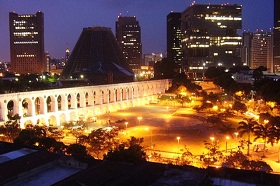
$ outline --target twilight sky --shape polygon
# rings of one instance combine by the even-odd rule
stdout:
[[[49,52],[52,58],[60,58],[64,57],[65,49],[69,48],[71,52],[75,44],[82,31],[86,27],[97,26],[110,27],[115,35],[115,22],[120,13],[124,16],[136,16],[142,31],[142,36],[143,54],[152,53],[162,53],[166,51],[166,16],[170,11],[181,12],[187,8],[194,0],[0,0],[0,61],[5,62],[10,61],[9,42],[9,12],[14,11],[19,14],[34,14],[38,11],[44,12],[45,28],[45,51]],[[268,31],[273,25],[273,0],[195,0],[196,4],[221,4],[226,3],[243,5],[242,15],[243,21],[243,30],[255,31],[257,29],[261,29]]]

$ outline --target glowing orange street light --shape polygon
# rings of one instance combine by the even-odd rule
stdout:
[[[141,119],[142,121],[142,117],[141,116],[137,117],[137,118],[139,122],[139,126],[140,124]]]
[[[233,133],[235,134],[236,138],[236,140],[239,134],[238,132]]]
[[[210,139],[212,142],[212,144],[215,139],[214,137],[210,137]]]
[[[226,136],[226,154],[227,152],[227,141],[231,138],[228,136]]]
[[[178,152],[179,154],[179,149],[180,137],[178,135],[177,139],[178,143]]]
[[[125,122],[126,127],[126,131],[127,129],[128,122]]]

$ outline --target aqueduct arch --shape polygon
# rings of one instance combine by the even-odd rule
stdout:
[[[159,93],[165,92],[171,85],[171,80],[166,79],[164,80],[158,80],[138,82],[123,83],[104,85],[67,88],[27,92],[14,93],[8,94],[0,94],[0,124],[8,120],[7,116],[8,113],[15,114],[19,114],[21,117],[21,127],[23,128],[25,124],[54,125],[59,126],[65,122],[78,120],[81,115],[86,119],[94,117],[98,115],[104,114],[109,111],[114,111],[144,104],[147,102],[140,100],[145,100]]]

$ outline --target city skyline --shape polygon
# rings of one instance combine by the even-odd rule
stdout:
[[[49,53],[52,58],[60,58],[64,57],[66,48],[69,48],[71,52],[83,28],[95,26],[110,27],[115,34],[115,22],[120,14],[123,16],[136,16],[142,29],[142,36],[143,54],[152,53],[162,53],[166,52],[166,17],[171,11],[176,12],[181,12],[191,5],[193,1],[189,0],[184,1],[180,0],[175,0],[158,3],[158,1],[122,1],[118,2],[111,0],[102,1],[100,0],[95,1],[85,0],[81,3],[73,0],[50,1],[40,2],[33,0],[24,1],[24,0],[0,1],[0,28],[2,28],[0,34],[0,61],[5,62],[10,60],[9,30],[8,23],[9,12],[13,11],[19,14],[34,14],[38,11],[42,11],[45,16],[45,51]],[[242,16],[243,20],[243,24],[241,32],[244,30],[255,31],[259,29],[267,31],[273,26],[273,0],[262,0],[254,3],[252,6],[250,2],[243,0],[228,0],[227,2],[231,4],[239,4],[243,6]],[[195,4],[224,4],[225,0],[197,0]]]

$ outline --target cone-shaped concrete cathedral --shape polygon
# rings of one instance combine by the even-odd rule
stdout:
[[[88,28],[84,28],[79,38],[61,75],[61,79],[79,79],[84,78],[95,84],[103,84],[112,83],[129,82],[133,81],[134,74],[133,73],[125,59],[120,47],[117,42],[110,28],[100,27],[90,27]]]

